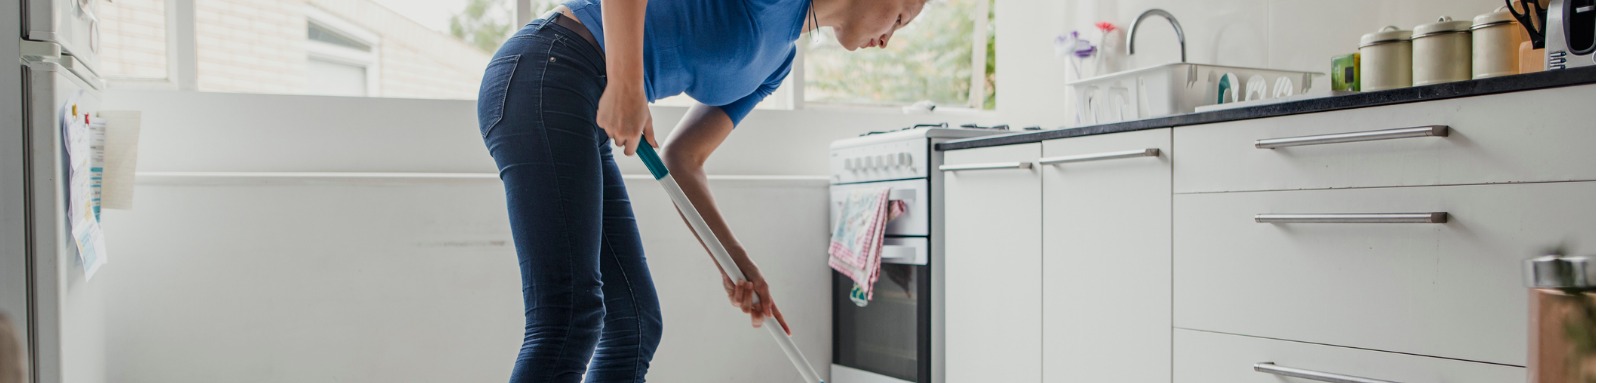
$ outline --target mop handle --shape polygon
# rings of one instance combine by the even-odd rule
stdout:
[[[663,187],[674,204],[689,223],[695,233],[710,251],[719,267],[733,282],[738,283],[747,280],[734,262],[723,245],[716,237],[697,210],[691,203],[676,181],[672,178],[663,162],[647,141],[642,140],[637,148],[637,153],[654,177]],[[775,318],[770,316],[765,319],[763,326],[783,350],[791,362],[806,382],[825,383],[812,368],[809,362]],[[759,304],[759,297],[752,296],[752,300]]]

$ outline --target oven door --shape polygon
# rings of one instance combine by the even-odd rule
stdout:
[[[854,284],[849,278],[833,272],[834,332],[833,364],[848,369],[835,369],[832,380],[836,383],[921,382],[930,382],[930,270],[928,265],[895,264],[884,263],[871,300],[866,307],[858,307],[847,297]]]

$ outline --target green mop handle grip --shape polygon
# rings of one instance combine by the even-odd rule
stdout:
[[[669,175],[668,169],[655,150],[647,140],[641,139],[640,145],[636,148],[636,152],[657,181]]]

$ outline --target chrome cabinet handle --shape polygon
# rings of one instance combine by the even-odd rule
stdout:
[[[985,170],[1020,169],[1029,169],[1033,168],[1033,162],[1004,162],[1000,163],[986,163],[955,165],[941,165],[938,170],[945,171],[962,171]]]
[[[1287,377],[1300,378],[1331,383],[1399,383],[1399,382],[1343,375],[1317,371],[1301,369],[1279,366],[1272,362],[1262,362],[1254,365],[1254,370],[1258,372]]]
[[[1272,149],[1286,147],[1329,144],[1370,141],[1419,137],[1448,137],[1449,127],[1441,124],[1416,127],[1320,135],[1281,138],[1261,139],[1256,141],[1255,147],[1259,149]]]
[[[1448,214],[1444,212],[1430,212],[1428,213],[1342,213],[1320,214],[1257,214],[1254,219],[1258,223],[1427,223],[1431,224],[1446,223]]]
[[[1040,159],[1036,162],[1041,165],[1049,165],[1078,162],[1084,162],[1115,159],[1145,157],[1156,157],[1160,155],[1160,150],[1157,148],[1147,148],[1147,149],[1102,153],[1082,155],[1045,158]]]

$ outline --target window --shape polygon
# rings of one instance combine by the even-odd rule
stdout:
[[[994,108],[994,64],[991,0],[930,0],[919,16],[897,33],[887,49],[869,49],[846,52],[830,34],[814,45],[802,39],[809,48],[805,54],[805,101],[809,104],[831,104],[901,106],[927,100],[943,107]]]
[[[118,86],[148,82],[186,90],[229,92],[448,99],[475,99],[483,70],[495,50],[526,20],[556,7],[561,0],[100,0],[103,40],[101,71]],[[926,100],[946,108],[994,108],[993,0],[929,0],[921,15],[898,33],[890,49],[845,52],[827,32],[819,44],[802,35],[795,69],[783,86],[756,107],[763,109],[791,109],[805,105],[902,106]],[[658,100],[657,105],[687,105],[693,102],[684,95]]]
[[[163,80],[168,77],[167,8],[166,0],[122,0],[97,4],[100,23],[101,49],[100,67],[96,69],[107,78],[118,79]]]
[[[304,93],[318,95],[351,96],[371,96],[379,94],[379,56],[375,48],[382,40],[374,33],[364,30],[334,16],[316,9],[308,9],[307,13],[306,30],[306,75]]]
[[[228,92],[459,99],[475,99],[483,71],[494,50],[515,31],[516,0],[120,0],[100,3],[104,21],[101,71],[119,85],[136,83],[130,79],[159,79],[185,90]],[[533,4],[549,6],[554,0],[531,0]]]

